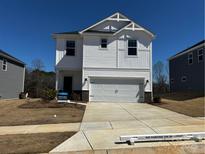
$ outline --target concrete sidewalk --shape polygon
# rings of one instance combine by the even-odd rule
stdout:
[[[200,132],[205,130],[204,120],[187,116],[174,112],[154,106],[148,104],[134,103],[88,103],[79,132],[69,139],[51,151],[50,153],[54,154],[61,153],[90,153],[124,153],[159,153],[160,150],[163,153],[171,153],[175,152],[184,153],[187,151],[191,153],[203,153],[205,149],[205,142],[184,141],[182,142],[158,142],[142,143],[138,143],[132,146],[125,144],[116,144],[115,142],[119,141],[119,137],[122,135],[145,134],[158,134],[167,133],[190,132]]]
[[[0,135],[18,134],[26,134],[39,133],[43,133],[60,132],[75,132],[79,131],[80,127],[80,123],[62,123],[60,124],[50,124],[36,125],[32,125],[14,126],[4,126],[0,127]]]

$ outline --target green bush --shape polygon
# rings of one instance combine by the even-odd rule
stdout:
[[[155,96],[153,100],[154,103],[161,103],[161,97],[159,96]]]
[[[48,101],[55,99],[57,93],[56,90],[52,89],[45,89],[47,90],[43,90],[41,98]]]

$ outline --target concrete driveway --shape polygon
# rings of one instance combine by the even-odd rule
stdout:
[[[205,125],[204,120],[190,117],[174,112],[144,103],[88,103],[79,132],[69,139],[51,151],[50,153],[73,153],[77,152],[88,153],[129,153],[158,153],[161,151],[160,153],[174,153],[172,152],[186,153],[187,151],[191,153],[203,153],[205,150],[205,142],[203,141],[197,143],[193,141],[169,142],[163,142],[137,143],[133,146],[125,144],[116,144],[115,142],[119,141],[119,136],[124,135],[150,134],[154,134],[186,132],[200,132],[205,131]]]

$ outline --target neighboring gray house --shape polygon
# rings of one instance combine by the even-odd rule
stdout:
[[[19,94],[24,91],[24,87],[25,69],[25,64],[21,61],[14,57],[1,50],[0,51],[0,99],[8,99],[19,98]]]
[[[205,85],[204,78],[204,64],[205,44],[205,40],[202,41],[188,48],[169,58],[169,72],[170,84],[170,88],[171,92],[184,91],[199,91],[204,92],[204,83]]]

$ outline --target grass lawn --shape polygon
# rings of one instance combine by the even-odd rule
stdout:
[[[161,103],[153,103],[153,105],[167,109],[183,114],[194,117],[204,117],[205,115],[205,97],[203,96],[198,96],[197,94],[185,93],[173,93],[169,94],[161,95],[162,100]]]
[[[54,102],[52,102],[48,103],[41,100],[29,100],[31,101],[23,100],[10,100],[6,101],[2,100],[0,102],[0,126],[4,126],[23,125],[46,124],[68,123],[82,122],[83,114],[84,114],[85,107],[84,105],[74,104],[61,104]]]
[[[54,148],[64,141],[72,136],[76,132],[65,132],[61,133],[45,133],[33,134],[15,135],[1,135],[0,138],[0,153],[47,153]]]

